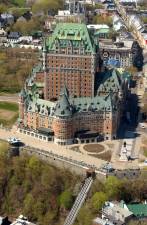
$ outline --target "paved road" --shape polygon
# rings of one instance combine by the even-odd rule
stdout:
[[[0,95],[0,101],[12,102],[17,103],[18,103],[18,99],[19,100],[18,94],[13,94],[11,95]]]
[[[88,156],[87,154],[79,153],[81,152],[76,152],[72,150],[67,148],[67,146],[60,146],[51,142],[42,141],[33,137],[19,133],[20,132],[17,132],[16,128],[13,128],[11,131],[7,131],[3,129],[0,129],[0,138],[6,140],[10,137],[15,137],[20,138],[25,145],[35,148],[41,149],[48,152],[52,152],[57,155],[70,159],[73,161],[75,160],[75,162],[77,161],[81,163],[82,166],[82,162],[86,163],[88,165],[95,166],[93,167],[99,168],[107,162],[105,161],[100,159],[94,158],[96,157]]]
[[[106,161],[87,155],[87,153],[79,152],[74,151],[68,148],[68,146],[60,146],[52,142],[50,142],[42,141],[33,137],[19,133],[19,131],[18,133],[14,127],[12,130],[13,131],[7,131],[3,129],[0,128],[0,138],[4,140],[6,140],[11,137],[13,137],[20,138],[25,145],[35,149],[40,149],[40,151],[44,151],[50,154],[51,151],[51,153],[56,155],[62,159],[68,159],[68,162],[71,161],[71,163],[79,164],[81,168],[82,165],[85,169],[85,163],[88,168],[90,167],[94,167],[97,169],[102,168],[106,163]],[[125,162],[127,163],[123,164],[116,159],[117,160],[113,160],[112,164],[113,168],[118,169],[122,169],[131,168],[135,166],[136,168],[136,162],[133,161],[133,163]],[[83,164],[84,162],[84,166]]]

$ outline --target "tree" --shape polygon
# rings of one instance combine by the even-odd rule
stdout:
[[[59,198],[59,202],[60,206],[62,206],[66,209],[70,209],[72,205],[73,201],[72,193],[70,191],[66,190],[63,192],[62,192]]]
[[[32,171],[34,175],[35,176],[39,176],[41,172],[41,163],[39,159],[37,157],[33,156],[32,156],[29,161],[28,164],[28,169]]]
[[[120,180],[117,178],[113,176],[109,176],[106,181],[105,184],[105,192],[107,193],[108,197],[108,198],[113,199],[117,199],[119,195],[121,188],[122,184]]]
[[[112,27],[112,17],[108,16],[107,17],[99,15],[97,15],[93,17],[93,23],[100,24],[106,24],[110,27]]]
[[[24,214],[27,215],[28,218],[30,219],[34,219],[34,213],[33,215],[34,208],[32,207],[34,207],[36,202],[34,201],[36,201],[33,197],[31,193],[27,194],[27,195],[24,201]]]
[[[2,4],[0,4],[0,14],[6,12],[7,10],[7,9],[6,5]]]
[[[38,0],[33,4],[32,9],[32,10],[34,13],[42,11],[47,14],[47,13],[49,10],[53,11],[57,11],[59,9],[63,7],[63,1],[61,0],[55,0],[57,1],[51,0]]]
[[[20,7],[24,7],[25,6],[25,2],[27,1],[24,0],[13,0],[12,3],[17,6]]]
[[[88,210],[90,209],[86,206],[82,207],[77,218],[77,222],[79,222],[74,224],[77,225],[77,224],[80,225],[91,225],[92,219],[94,218],[92,214],[91,210]]]
[[[32,32],[40,30],[43,28],[43,21],[39,18],[40,19],[32,18],[31,20],[27,21],[18,21],[13,25],[12,30],[14,31],[18,31],[25,35],[31,35]]]
[[[96,192],[92,197],[92,205],[95,210],[98,211],[101,209],[104,204],[108,199],[107,195],[105,194],[107,193],[101,192]]]
[[[131,66],[127,68],[126,67],[126,71],[128,71],[132,76],[133,78],[135,76],[138,71],[138,70],[135,66]]]
[[[94,7],[96,9],[104,9],[105,8],[104,4],[100,3],[96,3]]]

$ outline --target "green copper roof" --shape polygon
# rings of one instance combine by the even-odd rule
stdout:
[[[118,92],[116,91],[120,90],[121,86],[121,79],[117,70],[113,69],[108,71],[107,71],[102,74],[103,76],[102,82],[101,83],[99,87],[98,88],[98,93],[100,92],[104,92],[108,93],[112,91],[114,92]]]
[[[68,96],[67,93],[66,89],[64,87],[64,92],[62,92],[58,101],[57,102],[56,107],[55,105],[54,115],[60,117],[67,117],[71,116],[75,113],[93,111],[111,111],[114,109],[115,111],[115,103],[114,103],[112,94],[110,93],[106,96],[97,96],[90,98],[92,97],[87,97],[73,98]]]
[[[65,86],[61,93],[58,101],[57,102],[54,113],[55,113],[55,116],[59,116],[62,117],[67,116],[67,117],[72,115],[72,107],[69,101],[68,96],[68,92],[66,87]]]
[[[92,34],[90,34],[85,24],[71,23],[58,23],[56,27],[52,36],[52,37],[47,38],[46,42],[46,46],[47,50],[55,50],[56,48],[56,43],[57,41],[60,46],[61,47],[65,47],[70,45],[74,47],[78,48],[83,45],[83,48],[84,46],[86,52],[93,53],[95,52],[95,45],[94,43]]]
[[[131,80],[131,74],[129,72],[125,71],[124,72],[120,74],[121,78],[121,79],[129,81]]]
[[[37,100],[36,98],[36,102],[33,98],[33,101],[29,101],[28,108],[26,109],[30,112],[37,112],[42,115],[50,115],[52,111],[52,109],[55,105],[55,103],[50,101],[48,101],[38,98]]]
[[[110,30],[109,28],[102,28],[98,30],[94,33],[94,35],[105,34],[103,33],[107,34],[111,31]]]
[[[87,97],[75,98],[70,100],[74,106],[77,112],[90,111],[111,111],[113,106],[112,101],[110,94],[106,96],[96,96],[92,98],[91,97]]]
[[[147,204],[128,204],[127,206],[130,211],[137,217],[147,217]]]

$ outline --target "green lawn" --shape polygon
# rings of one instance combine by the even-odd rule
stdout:
[[[0,102],[0,124],[4,125],[2,126],[10,127],[15,123],[18,117],[18,104],[9,102]]]
[[[7,110],[15,112],[19,111],[18,110],[18,104],[14,103],[6,102],[0,102],[0,109]]]
[[[0,152],[5,151],[7,150],[9,145],[8,142],[0,140]]]

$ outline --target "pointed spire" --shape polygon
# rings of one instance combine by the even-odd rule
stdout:
[[[61,91],[60,96],[65,95],[68,99],[69,95],[69,92],[65,83],[64,84],[64,85]]]
[[[24,89],[25,88],[22,88],[20,93],[19,96],[25,98],[26,97],[26,93]]]
[[[65,84],[60,94],[59,100],[58,101],[56,105],[55,114],[55,115],[60,117],[65,116],[63,117],[68,116],[66,117],[71,116],[72,116],[72,106],[69,101],[69,97],[68,90],[66,87],[66,86]]]
[[[42,50],[44,53],[47,52],[46,45],[46,39],[44,38],[43,42],[43,46]]]

